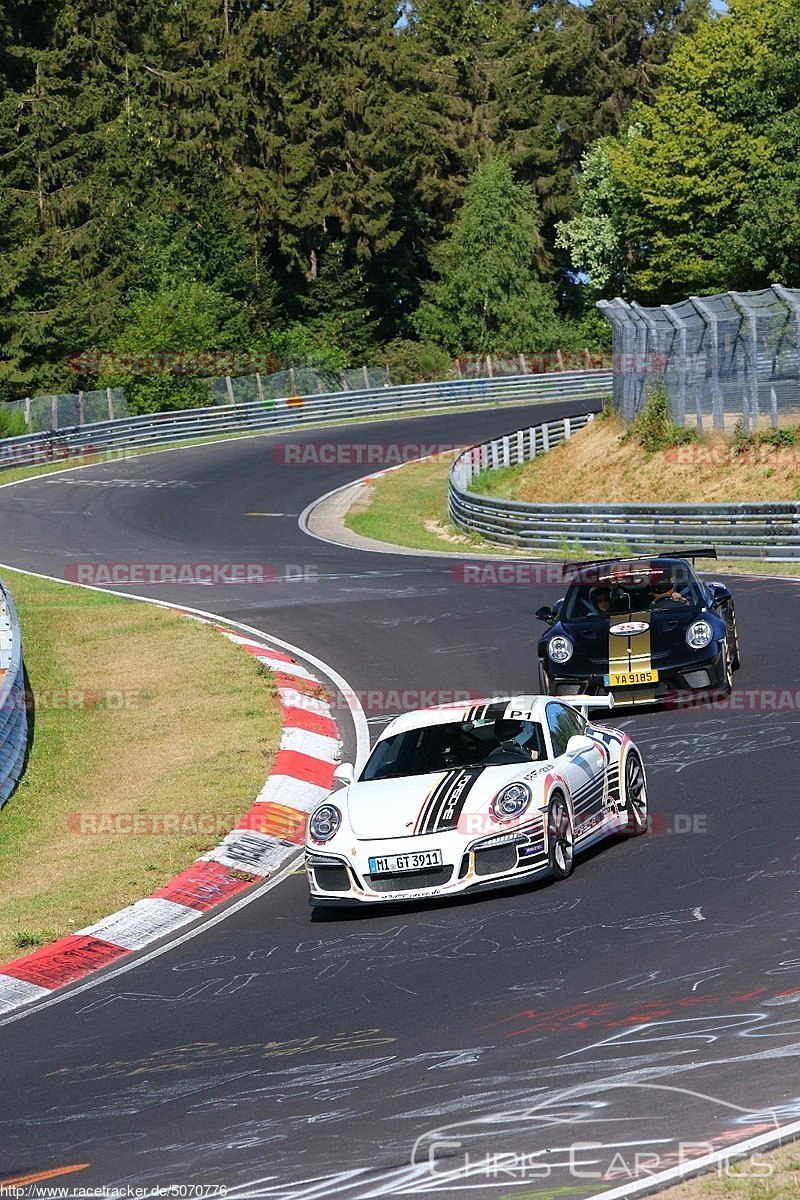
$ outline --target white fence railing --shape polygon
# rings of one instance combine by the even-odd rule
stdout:
[[[261,401],[199,409],[180,410],[74,426],[0,441],[0,469],[58,461],[94,454],[111,453],[236,434],[289,429],[400,414],[517,403],[541,403],[576,398],[599,408],[602,398],[611,392],[611,371],[599,370],[460,380]]]
[[[562,551],[568,556],[579,557],[586,551],[605,553],[645,553],[670,546],[715,545],[722,556],[781,561],[800,560],[800,501],[715,504],[549,504],[518,501],[471,492],[470,485],[481,471],[527,462],[561,442],[592,419],[591,415],[580,415],[527,428],[468,449],[455,460],[450,472],[448,486],[448,511],[453,524],[496,544],[534,550]]]
[[[9,592],[0,579],[0,807],[4,804],[11,794],[22,772],[26,756],[28,728],[20,627],[16,611]]]

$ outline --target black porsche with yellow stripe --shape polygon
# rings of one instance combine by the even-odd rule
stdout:
[[[551,695],[598,694],[613,692],[617,704],[653,704],[731,689],[733,671],[739,667],[739,645],[733,596],[728,588],[719,583],[701,581],[685,554],[716,558],[713,548],[708,547],[695,551],[673,551],[651,557],[565,564],[566,594],[551,608],[540,608],[535,615],[550,626],[538,643],[540,692]]]

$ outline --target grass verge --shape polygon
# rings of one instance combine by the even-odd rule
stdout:
[[[758,1151],[748,1159],[739,1162],[733,1161],[725,1168],[701,1175],[659,1191],[659,1200],[791,1200],[796,1200],[800,1186],[800,1149],[796,1141],[775,1150]]]
[[[404,547],[462,554],[560,560],[567,558],[596,557],[595,552],[584,550],[578,542],[573,542],[556,551],[518,550],[502,547],[458,530],[449,521],[446,510],[447,478],[451,460],[450,456],[407,465],[377,478],[363,489],[361,498],[345,517],[345,526],[362,536]],[[712,565],[710,560],[698,564],[707,577],[711,571],[723,574],[755,574],[800,577],[800,563],[774,563],[761,560],[719,559]],[[472,485],[474,491],[481,491],[488,478],[502,472],[484,472]],[[516,472],[523,468],[509,468],[508,472]],[[620,546],[617,551],[624,554],[625,548]]]
[[[152,892],[218,842],[248,808],[266,778],[280,740],[281,716],[277,693],[260,665],[208,626],[155,607],[9,572],[5,577],[20,614],[25,662],[35,705],[33,745],[27,770],[15,794],[0,812],[0,963],[80,928]],[[137,816],[144,833],[87,833],[82,830],[124,827]],[[161,832],[167,817],[178,832]]]

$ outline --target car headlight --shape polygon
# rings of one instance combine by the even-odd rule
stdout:
[[[492,813],[498,820],[512,820],[522,815],[530,805],[532,797],[531,789],[525,784],[517,782],[505,787],[494,797],[491,806]]]
[[[322,843],[329,841],[336,833],[340,827],[342,818],[340,810],[333,804],[324,804],[313,813],[309,822],[309,832],[315,841]]]
[[[692,623],[687,630],[685,640],[690,648],[698,650],[707,647],[712,640],[714,635],[713,630],[709,622],[701,619]]]
[[[569,638],[561,635],[558,635],[551,638],[547,645],[547,652],[552,661],[562,664],[567,662],[572,656],[574,647]]]

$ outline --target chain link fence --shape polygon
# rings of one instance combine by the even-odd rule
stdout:
[[[674,418],[680,425],[695,425],[698,429],[731,430],[738,421],[746,432],[767,424],[775,427],[800,420],[800,291],[775,284],[763,290],[691,297],[677,304],[648,308],[619,299],[598,302],[598,308],[613,326],[613,394],[616,411],[628,422],[642,409],[649,386],[662,379],[669,397]]]
[[[387,368],[362,366],[338,371],[315,368],[290,368],[269,374],[252,371],[248,374],[209,376],[198,381],[208,392],[199,397],[198,408],[255,403],[288,398],[372,390],[393,385]],[[107,388],[42,396],[7,403],[4,407],[9,415],[19,412],[31,433],[55,431],[108,420],[121,420],[131,415],[124,388]],[[482,355],[462,356],[453,360],[446,379],[461,380],[562,373],[568,371],[607,369],[611,364],[611,352],[584,350],[578,351],[554,351],[537,354]],[[171,356],[143,356],[141,361],[152,369],[169,371],[161,360]],[[101,360],[101,355],[77,355],[76,362]]]
[[[267,401],[296,396],[308,396],[378,388],[388,385],[388,373],[384,368],[365,366],[338,371],[328,371],[306,368],[292,368],[269,374],[254,373],[238,377],[210,377],[199,381],[207,387],[207,395],[197,407],[210,407]],[[107,388],[36,397],[7,403],[5,407],[9,414],[21,413],[31,433],[64,429],[109,420],[120,420],[131,415],[124,388]]]

